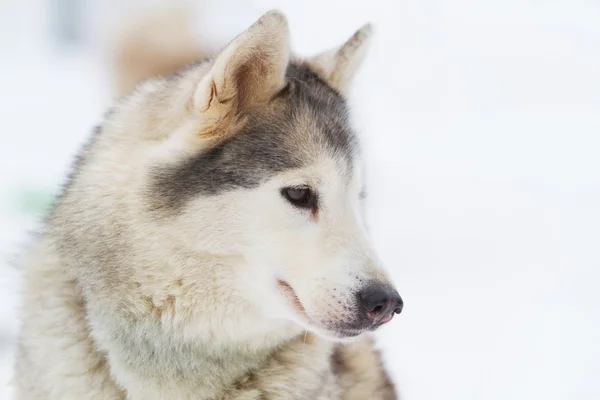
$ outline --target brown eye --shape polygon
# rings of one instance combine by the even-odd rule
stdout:
[[[306,208],[312,208],[316,206],[316,196],[310,188],[304,187],[290,187],[282,189],[282,195],[292,204],[297,207]]]

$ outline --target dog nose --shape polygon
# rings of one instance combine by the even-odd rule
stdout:
[[[366,288],[359,292],[358,297],[360,306],[367,312],[368,316],[376,322],[388,322],[393,316],[393,314],[398,314],[402,311],[403,305],[403,301],[397,291],[391,288],[377,285],[373,285]]]

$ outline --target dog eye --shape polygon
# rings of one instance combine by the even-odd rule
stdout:
[[[316,206],[316,197],[310,188],[304,187],[289,187],[281,190],[283,195],[289,202],[295,206],[305,208],[312,208]]]

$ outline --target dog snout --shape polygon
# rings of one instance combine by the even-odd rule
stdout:
[[[369,285],[358,293],[358,300],[360,307],[366,311],[367,315],[372,321],[375,324],[382,324],[388,322],[393,318],[394,314],[398,314],[402,311],[403,305],[403,300],[395,289],[386,286],[378,285]]]

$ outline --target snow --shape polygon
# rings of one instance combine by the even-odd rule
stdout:
[[[232,7],[242,7],[226,25],[231,35],[268,8],[278,7],[289,15],[294,47],[303,55],[333,47],[369,19],[376,23],[377,37],[351,98],[367,159],[369,224],[373,240],[405,300],[405,311],[377,334],[387,362],[405,400],[600,399],[600,353],[597,282],[600,277],[600,157],[600,3],[580,0],[478,2],[474,0],[358,1],[294,1],[258,0],[239,6],[229,0],[202,16],[216,28]],[[18,313],[18,270],[8,264],[36,220],[21,214],[15,204],[14,191],[29,187],[56,188],[74,152],[99,120],[108,102],[106,74],[95,47],[68,53],[55,49],[40,26],[43,16],[36,2],[13,2],[5,8],[1,40],[5,57],[0,67],[0,133],[0,257],[0,300],[0,398],[8,398],[11,389],[1,384],[10,380]],[[104,7],[88,1],[90,9]]]

